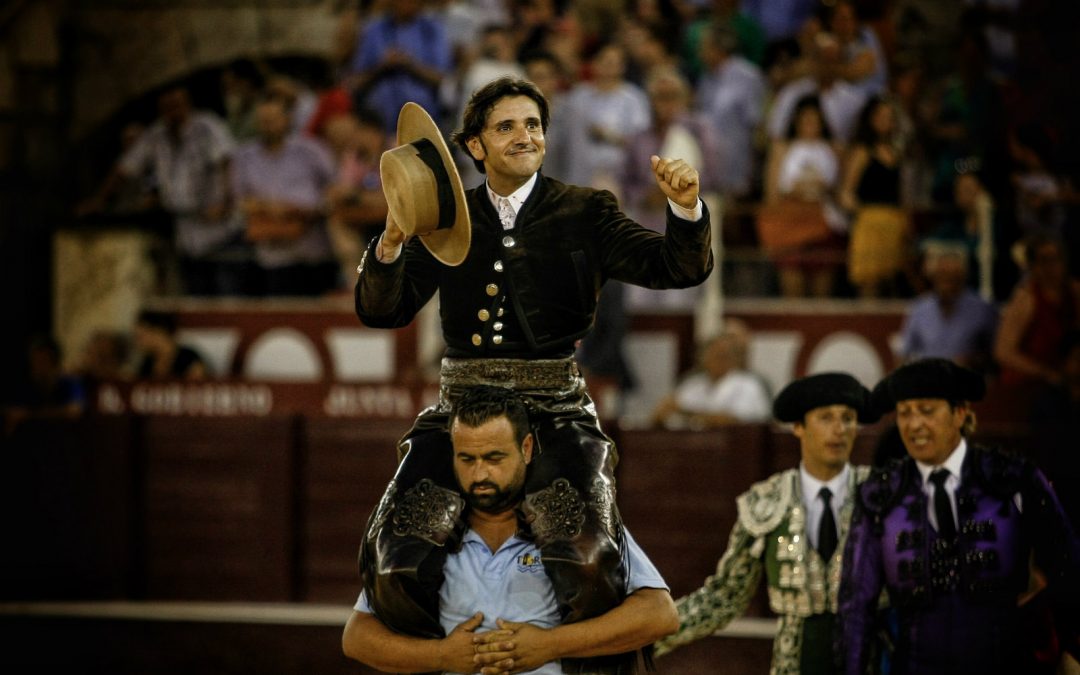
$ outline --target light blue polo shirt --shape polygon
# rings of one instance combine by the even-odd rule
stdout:
[[[465,534],[460,552],[449,554],[444,567],[445,581],[440,590],[440,622],[447,633],[479,611],[484,615],[480,632],[497,629],[496,620],[500,618],[516,622],[526,622],[546,629],[559,625],[560,619],[553,588],[543,568],[539,549],[532,543],[515,536],[508,540],[493,554],[478,534],[470,528]],[[659,572],[627,531],[628,594],[645,587],[669,590]],[[558,662],[551,662],[529,673],[548,675],[561,675],[563,671]],[[358,612],[372,613],[363,591],[354,608]]]

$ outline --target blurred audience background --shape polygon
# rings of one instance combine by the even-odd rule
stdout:
[[[650,154],[681,156],[697,167],[714,226],[717,267],[705,286],[673,293],[607,284],[592,337],[580,344],[579,359],[621,453],[620,504],[632,518],[662,518],[700,533],[634,530],[675,572],[673,587],[694,587],[716,562],[716,511],[662,516],[667,502],[712,508],[717,484],[736,494],[791,460],[785,437],[769,424],[769,397],[795,375],[845,369],[870,386],[892,366],[924,356],[945,356],[984,372],[990,393],[979,409],[979,440],[1027,453],[1048,473],[1073,518],[1080,514],[1080,483],[1075,441],[1080,400],[1080,86],[1079,3],[1032,0],[321,0],[75,3],[17,0],[0,9],[0,263],[8,331],[0,331],[2,435],[18,464],[1,493],[45,508],[13,531],[34,534],[15,554],[9,588],[25,585],[36,599],[66,596],[66,580],[98,593],[99,583],[61,555],[95,551],[108,585],[99,597],[349,602],[355,595],[355,536],[393,471],[393,444],[419,408],[429,403],[441,348],[433,302],[414,327],[395,332],[366,330],[356,322],[350,299],[363,249],[385,226],[379,158],[395,141],[398,109],[405,100],[419,101],[449,135],[471,91],[498,74],[525,74],[552,102],[544,173],[617,193],[624,211],[649,228],[663,229],[665,201],[647,172]],[[298,528],[272,553],[264,527],[286,518]],[[97,547],[96,528],[131,534],[131,549]],[[481,184],[472,162],[451,145],[467,188]],[[888,421],[859,435],[863,445],[891,437]],[[101,514],[86,503],[144,510]],[[201,529],[214,540],[168,540]],[[87,517],[50,520],[53,508]],[[337,635],[317,650],[337,656]],[[687,493],[651,488],[655,477]],[[238,556],[218,570],[204,560]],[[236,496],[231,513],[216,497]]]
[[[13,71],[27,97],[14,117],[38,132],[4,148],[8,176],[2,197],[16,217],[4,227],[7,274],[31,281],[32,295],[15,303],[21,326],[5,343],[7,354],[20,354],[33,335],[53,333],[58,283],[41,269],[56,265],[66,275],[69,261],[54,259],[48,241],[55,231],[91,232],[120,227],[141,234],[152,271],[149,298],[347,297],[365,244],[380,232],[386,212],[377,159],[393,143],[397,111],[407,99],[424,104],[447,133],[457,126],[464,100],[489,78],[508,73],[534,78],[551,100],[553,124],[544,171],[563,180],[612,190],[632,216],[649,227],[662,227],[664,203],[647,179],[647,157],[654,153],[683,156],[700,169],[723,254],[711,283],[723,298],[892,299],[907,317],[895,350],[898,360],[942,353],[979,368],[997,381],[1061,386],[1065,336],[1077,327],[1076,268],[1080,98],[1067,83],[1080,52],[1064,26],[1075,25],[1076,8],[1040,1],[931,3],[914,0],[641,0],[364,0],[322,3],[308,15],[325,34],[317,52],[232,47],[210,28],[191,36],[192,45],[213,45],[222,56],[196,58],[199,68],[166,69],[89,127],[66,133],[86,113],[48,105],[49,86],[71,99],[86,100],[62,54],[85,53],[96,14],[62,17],[72,29],[35,53],[55,64],[56,82],[36,82],[27,69]],[[87,328],[69,350],[68,369],[95,380],[136,371],[127,355],[142,301],[128,308],[125,321]],[[695,312],[710,288],[663,294],[612,288],[602,322],[617,356],[634,314]],[[457,157],[468,187],[482,180],[466,157]],[[716,317],[694,334],[699,343],[715,335]],[[28,1],[7,25],[36,15]],[[11,383],[28,380],[29,364],[20,364]],[[627,389],[634,380],[621,365],[615,377]],[[10,383],[4,400],[21,396]]]

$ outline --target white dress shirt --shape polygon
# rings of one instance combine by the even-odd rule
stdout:
[[[497,213],[502,217],[502,210],[500,207],[500,201],[504,199],[508,201],[510,209],[512,210],[513,219],[508,226],[505,221],[503,224],[504,229],[513,229],[517,215],[528,197],[531,193],[536,183],[539,174],[537,173],[532,175],[522,186],[509,195],[504,197],[499,195],[492,190],[489,183],[485,183],[487,194]]]
[[[931,465],[921,462],[915,461],[922,479],[923,492],[927,495],[929,520],[934,529],[938,529],[936,516],[933,504],[933,496],[934,486],[929,479],[930,475],[935,469],[942,468],[948,471],[949,475],[945,482],[945,488],[950,500],[954,517],[959,518],[957,509],[956,496],[956,491],[960,484],[961,471],[967,450],[966,440],[962,438],[960,443],[944,463],[937,465]],[[1018,492],[1013,496],[1013,500],[1018,510],[1022,511],[1023,506],[1022,495]]]
[[[966,456],[967,448],[966,440],[962,438],[959,445],[949,456],[943,464],[933,465],[915,461],[921,476],[923,490],[927,497],[929,521],[935,530],[939,530],[937,519],[933,503],[934,486],[929,479],[932,472],[939,468],[946,470],[949,474],[944,484],[946,492],[949,498],[953,514],[955,519],[957,512],[957,507],[955,494],[960,482],[961,469]],[[957,529],[960,524],[956,523]]]
[[[804,465],[800,462],[799,471],[801,483],[803,505],[806,511],[806,535],[811,546],[817,551],[818,545],[818,536],[821,519],[824,513],[824,503],[820,496],[820,492],[823,487],[827,487],[832,494],[830,503],[837,529],[838,539],[840,534],[840,511],[847,497],[850,468],[850,464],[845,464],[841,472],[825,483],[809,474]]]

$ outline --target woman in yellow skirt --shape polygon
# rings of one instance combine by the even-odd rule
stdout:
[[[862,112],[855,142],[849,153],[839,197],[841,205],[856,216],[850,232],[848,259],[848,278],[862,297],[875,297],[893,283],[905,260],[908,229],[908,213],[900,207],[900,168],[901,150],[899,146],[895,112],[889,102],[879,97],[868,102]]]

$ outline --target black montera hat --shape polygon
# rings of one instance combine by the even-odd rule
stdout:
[[[873,408],[880,414],[890,411],[901,401],[912,399],[939,399],[970,402],[981,400],[985,394],[985,382],[979,373],[942,358],[928,358],[909,363],[898,368],[877,384],[872,393]]]
[[[793,381],[784,388],[775,399],[773,406],[773,413],[776,419],[782,422],[802,422],[806,413],[815,408],[839,404],[848,406],[856,410],[859,422],[866,423],[876,421],[877,417],[870,405],[870,391],[851,375],[837,372],[828,372],[809,376]]]

